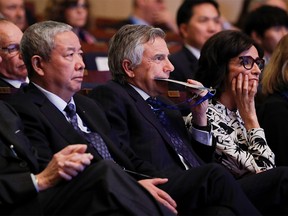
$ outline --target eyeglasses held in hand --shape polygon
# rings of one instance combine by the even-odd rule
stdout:
[[[261,71],[264,69],[265,64],[265,60],[261,58],[257,57],[255,60],[253,57],[249,56],[241,56],[238,58],[242,60],[241,63],[244,68],[248,70],[252,69],[254,65],[255,62],[256,64]]]
[[[189,107],[197,106],[206,100],[208,100],[212,98],[216,93],[216,89],[204,87],[205,86],[200,86],[191,84],[176,80],[164,78],[155,77],[154,79],[160,81],[165,81],[174,83],[185,86],[186,87],[194,89],[197,89],[201,91],[207,90],[207,94],[202,97],[199,97],[199,94],[195,94],[190,98],[180,103],[172,105],[167,105],[163,103],[162,102],[162,107],[164,108],[178,110],[182,109],[178,107],[181,105],[188,104],[189,104]],[[196,102],[192,103],[193,99]],[[158,109],[154,109],[152,110],[156,110]]]
[[[4,52],[11,54],[18,52],[19,52],[20,48],[20,45],[18,44],[11,44],[6,47],[1,47],[0,50],[2,50]]]

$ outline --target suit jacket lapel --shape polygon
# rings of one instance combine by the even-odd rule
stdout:
[[[11,112],[7,107],[7,106],[0,102],[0,117],[1,121],[0,126],[0,132],[1,142],[3,142],[3,146],[1,146],[0,150],[0,154],[5,157],[13,158],[17,159],[21,158],[28,162],[34,170],[38,170],[38,164],[35,156],[32,151],[31,145],[29,144],[28,140],[25,136],[20,125],[21,124],[20,119],[16,114],[14,116]]]
[[[102,110],[94,110],[97,106],[95,102],[88,98],[77,94],[73,96],[76,105],[77,113],[91,131],[99,133],[107,145],[108,148],[114,159],[119,159],[125,163],[126,167],[131,169],[133,167],[123,152],[118,149],[108,136],[109,131],[105,131],[102,127],[101,120],[99,120],[99,116],[105,117],[105,113],[94,115],[98,112],[102,112]],[[66,140],[68,144],[81,143],[87,143],[84,137],[83,137],[75,131],[72,125],[67,121],[65,117],[49,100],[44,94],[33,85],[29,85],[30,90],[29,90],[31,94],[34,94],[33,98],[34,102],[39,108],[43,114],[59,134]],[[100,157],[96,150],[89,145],[88,146],[88,151],[96,153]],[[127,167],[127,163],[131,165],[131,167]]]
[[[127,92],[135,101],[136,106],[139,111],[147,121],[151,123],[161,135],[168,145],[169,143],[170,147],[172,144],[170,139],[165,132],[161,124],[153,112],[151,108],[147,103],[139,94],[136,90],[131,87],[131,86],[128,85],[125,87]]]
[[[83,138],[77,133],[75,133],[75,131],[72,125],[68,122],[63,114],[59,111],[57,107],[53,105],[45,95],[38,89],[33,85],[31,84],[30,83],[28,92],[34,96],[31,97],[34,103],[38,106],[40,111],[53,126],[58,133],[69,143],[75,143],[75,140],[81,143],[85,142],[84,138]]]
[[[125,165],[126,168],[130,169],[134,169],[133,166],[130,161],[124,153],[118,148],[116,143],[113,141],[118,142],[118,140],[113,140],[111,136],[109,136],[111,132],[111,130],[107,131],[108,130],[104,130],[104,128],[109,128],[110,130],[110,125],[103,127],[102,126],[101,122],[108,122],[103,111],[103,115],[98,113],[97,115],[94,114],[98,112],[102,112],[102,111],[99,106],[99,110],[94,110],[97,106],[94,101],[88,98],[85,98],[86,101],[91,100],[92,103],[88,103],[81,101],[81,97],[79,101],[79,98],[77,94],[74,97],[74,98],[76,105],[78,114],[85,123],[90,130],[94,132],[96,132],[101,135],[102,138],[107,146],[109,151],[114,159],[119,163]],[[93,104],[93,106],[89,106]],[[106,119],[101,119],[104,118]]]

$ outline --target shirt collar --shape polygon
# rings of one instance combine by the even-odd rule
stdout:
[[[16,88],[20,88],[21,84],[27,82],[25,83],[29,83],[29,79],[27,76],[25,81],[15,80],[13,80],[2,77],[2,79],[9,83],[11,85]]]
[[[133,87],[140,95],[145,101],[150,97],[148,94],[141,89],[129,83],[129,85]]]
[[[64,110],[67,105],[67,103],[65,101],[55,94],[48,91],[38,85],[34,83],[33,83],[48,99],[52,104],[54,104],[57,108],[58,109],[65,115],[65,114]],[[75,103],[73,97],[72,97],[69,102],[70,103],[74,104],[75,107]]]
[[[183,45],[198,59],[200,58],[200,53],[201,51],[200,50],[193,47],[187,44]]]
[[[228,108],[218,101],[217,100],[214,106],[217,111],[225,115],[232,116],[233,116],[236,117],[234,116],[240,117],[239,112],[238,110],[234,111],[229,110]],[[209,102],[212,103],[212,101]]]
[[[149,25],[147,22],[142,19],[138,18],[134,16],[130,16],[130,19],[133,24],[145,25]]]

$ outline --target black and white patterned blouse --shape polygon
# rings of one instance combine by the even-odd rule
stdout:
[[[247,174],[254,173],[267,170],[275,167],[274,154],[267,144],[263,128],[254,128],[247,131],[244,126],[244,123],[238,111],[230,111],[222,104],[218,102],[214,102],[210,101],[207,112],[207,117],[211,124],[213,138],[216,140],[216,148],[215,157],[216,161],[227,167],[236,178],[239,178]],[[191,128],[191,123],[192,117],[190,113],[186,120],[186,124],[188,128]]]

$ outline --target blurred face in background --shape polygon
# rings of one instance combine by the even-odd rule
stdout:
[[[271,55],[279,41],[288,33],[288,29],[284,26],[275,26],[270,28],[265,31],[263,37],[258,37],[258,41],[256,38],[256,40],[263,48],[265,52],[265,55]]]
[[[77,28],[85,26],[88,16],[88,6],[86,2],[86,0],[78,0],[74,5],[74,3],[72,4],[68,7],[67,8],[65,12],[66,22],[73,27],[75,27]]]
[[[18,26],[21,30],[24,30],[26,26],[26,18],[24,2],[23,0],[0,0],[0,13],[8,20],[12,22]]]
[[[206,41],[212,36],[222,30],[222,28],[220,20],[220,16],[218,13],[217,9],[211,4],[207,3],[202,3],[204,4],[200,4],[193,7],[193,14],[188,23],[184,23],[180,25],[180,29],[179,29],[183,38],[185,42],[191,46],[201,50],[201,49]]]
[[[161,20],[162,13],[166,11],[167,10],[165,0],[137,0],[138,7],[142,9],[144,14],[145,14],[145,21],[151,24],[156,23],[157,23],[160,18]]]

